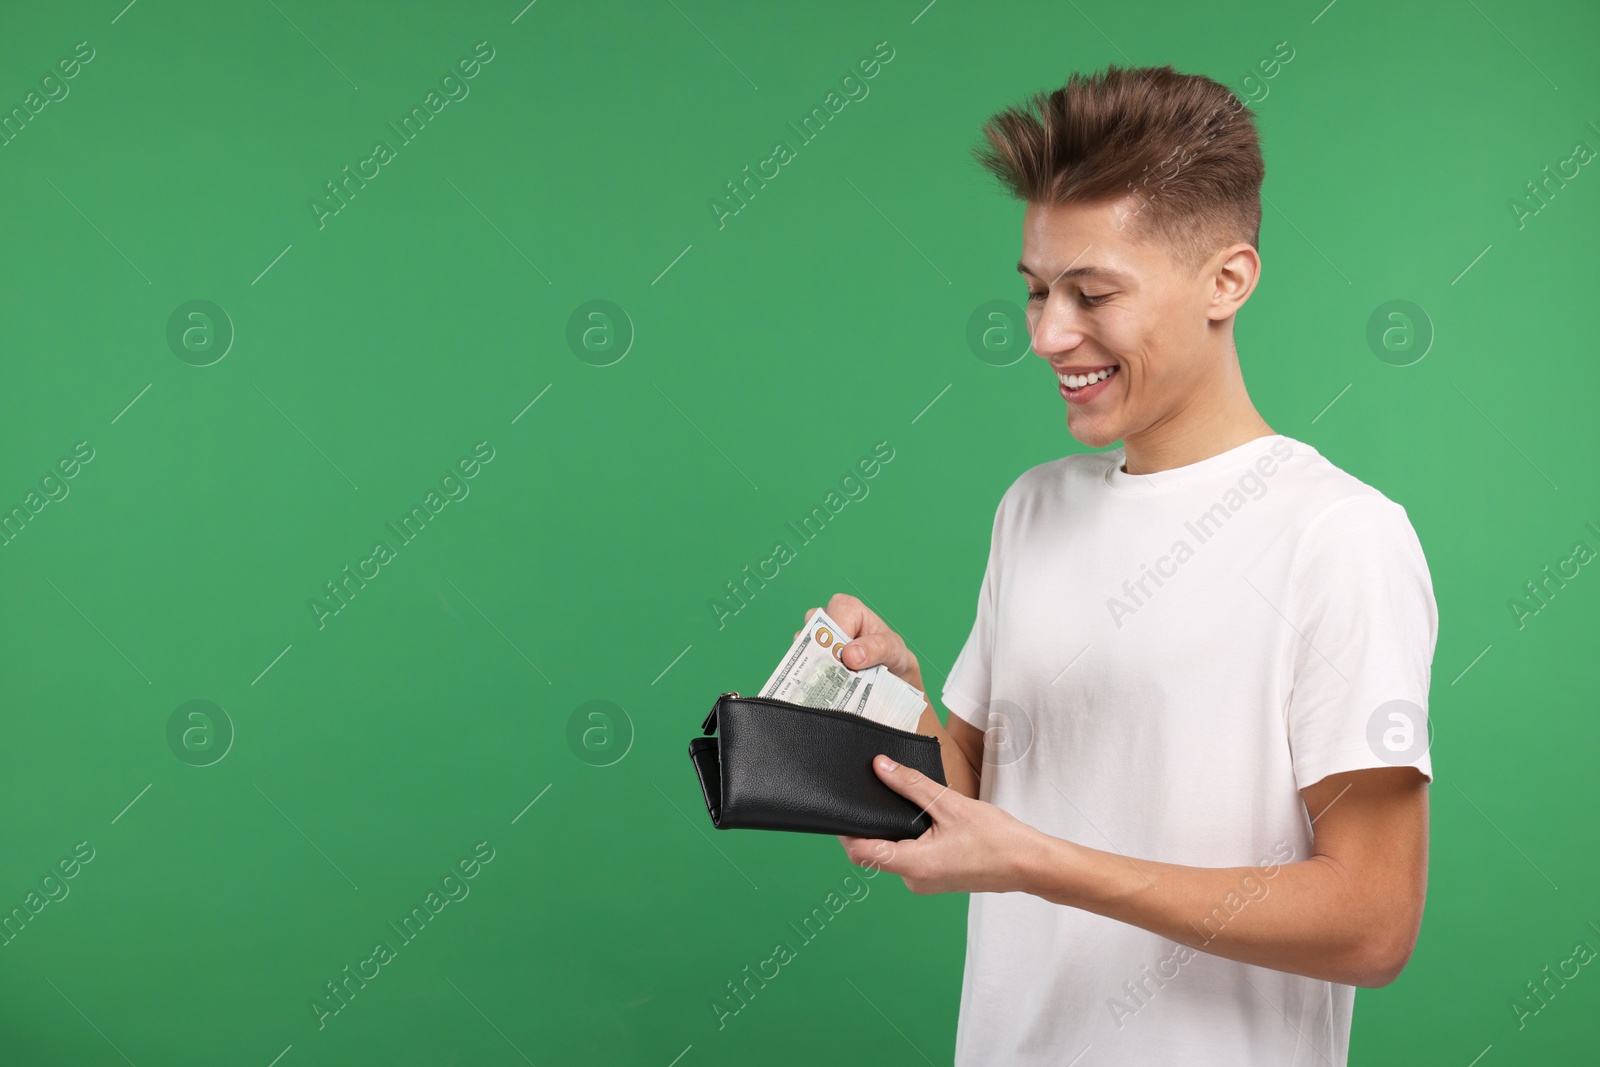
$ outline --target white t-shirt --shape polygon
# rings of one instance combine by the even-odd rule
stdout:
[[[1047,834],[1132,857],[1203,867],[1256,866],[1209,914],[1200,936],[1212,936],[1271,889],[1280,865],[1309,858],[1313,834],[1300,790],[1337,771],[1412,764],[1432,781],[1425,714],[1438,619],[1426,560],[1404,509],[1299,441],[1272,434],[1184,467],[1141,476],[1123,472],[1124,450],[1067,456],[1027,470],[998,505],[974,626],[941,692],[950,711],[987,732],[980,796]],[[1345,1065],[1355,987],[1229,961],[1117,921],[1022,893],[973,893],[971,900],[955,1065],[1210,1065]]]

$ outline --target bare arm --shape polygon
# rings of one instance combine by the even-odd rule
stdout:
[[[1023,862],[1025,891],[1139,926],[1180,943],[1222,957],[1335,982],[1370,987],[1386,985],[1399,975],[1412,954],[1422,917],[1427,871],[1427,783],[1412,767],[1361,770],[1332,775],[1301,792],[1315,818],[1312,855],[1262,867],[1202,868],[1126,858],[1050,837]]]
[[[1301,792],[1313,817],[1314,839],[1310,857],[1293,856],[1286,847],[1261,867],[1204,868],[1130,858],[1043,834],[997,806],[959,796],[906,766],[888,766],[883,756],[873,763],[883,781],[933,814],[934,826],[915,841],[887,842],[841,837],[853,863],[867,862],[902,876],[911,892],[1025,892],[1147,929],[1196,950],[1247,963],[1346,984],[1373,987],[1391,983],[1410,959],[1419,929],[1426,890],[1428,825],[1427,781],[1412,767],[1366,769],[1331,775]]]
[[[983,732],[953,713],[948,716],[948,727],[941,724],[930,702],[925,708],[917,732],[938,736],[941,747],[941,754],[946,780],[950,788],[963,795],[975,799],[979,796],[984,738]]]

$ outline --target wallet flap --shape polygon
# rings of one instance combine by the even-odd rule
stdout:
[[[718,804],[712,820],[719,829],[738,828],[783,830],[897,840],[920,836],[933,824],[924,810],[885,785],[871,768],[872,757],[881,752],[945,785],[939,739],[889,727],[847,712],[802,706],[769,698],[722,698],[717,700],[718,747],[713,771],[706,748],[692,749],[708,805]],[[713,795],[709,781],[720,783]]]
[[[719,825],[721,813],[721,791],[719,746],[716,738],[699,737],[691,740],[689,750],[708,811],[714,825]]]

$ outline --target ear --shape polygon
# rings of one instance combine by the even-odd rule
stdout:
[[[1218,252],[1213,261],[1216,265],[1211,273],[1212,290],[1206,311],[1207,318],[1213,321],[1221,321],[1233,316],[1248,299],[1259,281],[1261,264],[1257,250],[1248,243],[1238,242]]]

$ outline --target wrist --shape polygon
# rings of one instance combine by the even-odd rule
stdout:
[[[1016,883],[1020,890],[1054,903],[1104,914],[1119,910],[1119,905],[1138,890],[1146,886],[1144,879],[1126,858],[1034,831],[1037,836],[1030,847],[1019,851],[1015,873]]]
[[[1018,890],[1055,903],[1071,904],[1076,894],[1076,873],[1081,865],[1076,853],[1080,848],[1072,842],[1029,828],[1029,837],[1013,856],[1012,881]]]

